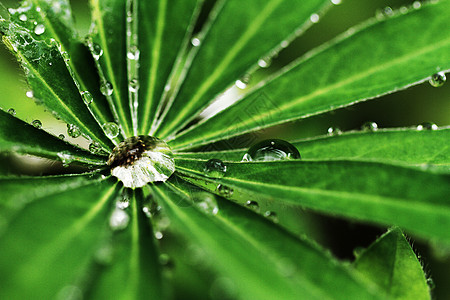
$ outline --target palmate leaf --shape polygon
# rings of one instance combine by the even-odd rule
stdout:
[[[414,129],[400,128],[398,129],[391,129],[379,130],[375,132],[348,132],[341,135],[318,137],[291,143],[299,150],[303,160],[332,159],[346,159],[367,160],[397,163],[404,163],[411,166],[417,166],[421,167],[426,164],[441,168],[448,171],[450,160],[449,148],[448,141],[450,137],[450,128],[443,128],[436,130],[431,130],[419,131]],[[234,150],[213,151],[205,152],[180,152],[175,155],[180,158],[207,159],[215,158],[228,161],[238,161],[242,160],[243,156],[247,151],[247,149],[238,149]]]
[[[373,289],[358,278],[357,274],[352,274],[348,269],[322,253],[319,249],[306,241],[299,240],[261,217],[235,205],[223,199],[217,199],[219,207],[217,215],[212,215],[201,211],[191,204],[187,198],[190,194],[189,186],[178,181],[176,185],[156,185],[152,188],[163,209],[181,235],[186,235],[206,252],[206,256],[213,262],[213,267],[219,274],[231,280],[235,294],[233,297],[244,299],[254,298],[261,299],[297,299],[301,297],[307,299],[383,299],[382,293]]]
[[[269,162],[235,163],[227,163],[226,176],[220,179],[207,178],[203,173],[205,161],[177,159],[177,171],[194,178],[190,181],[220,195],[221,190],[217,188],[217,183],[235,191],[229,197],[242,203],[250,200],[292,204],[328,213],[376,223],[397,225],[423,238],[434,238],[450,244],[450,201],[448,197],[450,190],[450,175],[435,174],[386,164],[355,161],[303,161],[297,160]]]
[[[390,230],[359,255],[353,265],[356,269],[376,283],[393,299],[431,299],[430,294],[426,279],[420,263],[410,245],[403,235],[400,229],[395,228]]]
[[[290,66],[284,69],[270,80],[263,82],[250,94],[228,109],[180,134],[169,144],[176,150],[191,148],[292,120],[303,118],[392,92],[426,80],[437,71],[450,69],[448,54],[450,50],[450,30],[446,23],[450,5],[449,1],[440,1],[405,14],[398,12],[392,17],[380,20],[372,20],[361,27],[352,29],[334,41],[309,53]],[[421,38],[416,38],[420,32]]]

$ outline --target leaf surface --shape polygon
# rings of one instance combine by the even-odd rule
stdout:
[[[388,18],[379,20],[375,19],[360,27],[351,29],[333,41],[314,50],[287,67],[267,81],[260,84],[249,94],[229,108],[180,134],[171,144],[174,149],[178,150],[191,148],[211,142],[228,138],[248,132],[321,113],[393,92],[424,81],[439,70],[450,70],[450,33],[446,16],[450,10],[450,2],[441,0],[405,14],[399,12]]]
[[[428,173],[413,169],[379,163],[354,161],[306,161],[296,160],[243,163],[227,163],[226,176],[220,179],[208,178],[203,173],[204,161],[178,159],[176,162],[178,171],[194,178],[195,183],[212,192],[219,193],[218,183],[235,191],[229,197],[242,203],[250,200],[292,204],[330,214],[348,217],[376,223],[396,225],[425,238],[435,238],[445,242],[450,242],[450,235],[447,229],[450,225],[450,202],[448,198],[450,191],[450,175]]]
[[[430,293],[422,267],[413,250],[399,228],[394,228],[380,238],[361,254],[357,258],[353,264],[354,268],[369,278],[384,290],[389,295],[394,299],[430,299]]]
[[[183,235],[188,235],[191,240],[206,253],[204,258],[210,260],[214,269],[229,282],[227,293],[231,293],[235,298],[246,299],[252,298],[263,299],[281,298],[286,299],[298,299],[299,295],[309,299],[348,299],[354,297],[361,299],[373,299],[383,298],[380,293],[377,297],[373,291],[344,267],[336,263],[332,258],[325,255],[316,247],[306,241],[298,239],[284,231],[267,220],[251,212],[222,199],[217,199],[220,211],[215,215],[205,213],[190,204],[186,198],[190,193],[189,187],[178,182],[177,187],[165,185],[154,185],[153,189],[158,201],[176,229]]]

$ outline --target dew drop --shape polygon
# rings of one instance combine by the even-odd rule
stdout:
[[[139,88],[139,81],[137,79],[133,79],[131,80],[130,81],[128,87],[129,87],[129,91],[132,92],[137,92],[137,91]]]
[[[62,141],[63,140],[65,139],[65,135],[63,134],[59,134],[58,138],[59,137]]]
[[[31,91],[27,91],[26,93],[26,97],[31,98],[33,98],[34,94],[33,91],[29,90]]]
[[[320,16],[317,14],[315,13],[310,16],[310,21],[313,23],[318,23],[320,19]]]
[[[31,124],[36,128],[40,129],[41,127],[42,129],[42,122],[39,120],[33,120]]]
[[[361,129],[364,131],[369,131],[371,132],[376,131],[378,130],[378,126],[377,123],[369,121],[370,122],[366,122],[362,125]]]
[[[103,54],[103,50],[100,45],[96,44],[97,43],[93,43],[91,44],[91,48],[92,56],[93,56],[95,60],[99,60],[100,58]]]
[[[392,16],[394,12],[393,11],[391,7],[387,6],[382,10],[382,14],[385,16]]]
[[[154,137],[141,135],[141,136],[132,137],[128,138],[115,147],[109,157],[108,164],[111,169],[111,174],[123,182],[125,187],[136,188],[141,187],[150,182],[161,181],[165,181],[175,172],[175,163],[172,152],[169,146],[163,141]]]
[[[106,96],[110,96],[113,92],[113,87],[111,83],[107,81],[103,81],[101,84],[100,89],[101,93]]]
[[[191,42],[192,46],[196,47],[200,46],[201,42],[201,40],[197,37],[193,37],[191,40]]]
[[[270,57],[264,57],[266,58],[262,58],[258,60],[258,65],[262,68],[266,68],[270,67],[272,61]]]
[[[327,130],[327,134],[331,136],[339,135],[343,133],[342,132],[340,128],[336,127],[329,127]]]
[[[92,103],[94,99],[93,98],[92,94],[88,91],[84,91],[80,93],[82,94],[81,95],[86,104],[88,104],[88,105]]]
[[[245,206],[251,209],[256,212],[260,212],[258,211],[260,210],[258,202],[249,200],[245,203]]]
[[[414,1],[412,6],[413,6],[414,9],[419,9],[421,6],[421,2],[419,1]]]
[[[45,31],[45,26],[42,24],[37,24],[34,29],[34,33],[37,35],[42,35]]]
[[[154,234],[155,238],[159,240],[161,240],[164,236],[162,232],[160,231],[156,231]]]
[[[436,285],[433,279],[430,277],[429,279],[428,277],[426,281],[428,286],[430,290],[434,290],[436,286]]]
[[[89,151],[93,154],[98,154],[100,153],[102,149],[99,143],[95,141],[94,141],[90,143],[89,147]]]
[[[81,134],[81,130],[75,125],[71,124],[67,124],[67,131],[68,135],[72,138],[76,138],[80,136]]]
[[[204,170],[205,175],[212,178],[221,178],[225,175],[227,167],[226,166],[221,159],[210,159],[205,163]]]
[[[107,137],[111,139],[114,138],[116,138],[119,134],[119,127],[116,123],[112,122],[108,122],[104,124],[103,125],[103,129]]]
[[[13,108],[9,108],[11,109],[7,109],[9,110],[7,111],[10,115],[15,116],[16,114],[16,110]]]
[[[129,51],[127,53],[127,58],[131,60],[138,60],[140,55],[140,52],[136,45],[132,45],[131,47],[130,45]]]
[[[27,15],[23,14],[22,14],[19,16],[19,20],[24,22],[27,21],[28,17],[27,19]]]
[[[123,210],[118,208],[115,208],[110,218],[109,223],[110,226],[112,230],[120,230],[125,229],[128,225],[129,221],[129,217],[127,213]]]
[[[417,126],[417,130],[421,131],[424,130],[437,130],[438,128],[438,127],[435,123],[431,122],[424,122],[422,123]]]
[[[444,72],[440,72],[433,74],[429,80],[430,85],[434,87],[439,87],[443,86],[446,80],[446,76]]]
[[[231,197],[233,195],[234,191],[233,189],[227,186],[220,184],[216,188],[219,193],[220,194],[224,197]]]
[[[332,4],[337,5],[341,4],[342,0],[331,0]]]
[[[272,211],[266,211],[264,214],[265,217],[271,220],[276,223],[278,222],[278,217],[276,213]]]
[[[300,159],[301,157],[299,152],[296,147],[289,143],[283,140],[275,139],[269,139],[257,143],[251,147],[249,149],[243,158],[243,161],[273,161],[289,159]]]
[[[192,197],[193,200],[195,205],[203,211],[208,214],[215,215],[218,213],[219,209],[214,195],[207,192],[201,192],[194,194]]]
[[[248,74],[246,75],[245,75],[241,78],[235,81],[235,85],[240,89],[245,89],[249,83],[250,81],[250,75]]]

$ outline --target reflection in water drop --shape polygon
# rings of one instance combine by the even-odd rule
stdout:
[[[31,124],[36,128],[40,129],[41,127],[42,129],[42,122],[39,120],[33,120]]]
[[[277,139],[269,139],[257,143],[251,147],[249,149],[241,161],[271,161],[291,159],[300,159],[301,157],[299,152],[296,147],[289,143],[283,140]]]
[[[439,87],[443,86],[446,80],[446,76],[444,72],[440,72],[433,74],[429,80],[430,85],[434,87]]]
[[[80,136],[81,134],[81,130],[75,125],[71,124],[67,124],[67,131],[68,135],[72,138],[76,138]]]
[[[111,139],[114,138],[116,138],[119,134],[119,127],[116,123],[112,122],[108,122],[104,124],[103,125],[103,129],[107,137]]]
[[[9,110],[7,111],[10,115],[15,116],[16,114],[16,112],[14,108],[9,108],[11,109],[7,109]]]
[[[210,159],[205,163],[204,170],[205,175],[212,178],[221,178],[225,175],[227,167],[226,166],[221,159]]]
[[[103,81],[100,86],[100,90],[103,95],[106,96],[110,96],[113,92],[113,87],[111,83],[107,81]]]
[[[93,154],[98,154],[100,153],[102,149],[99,143],[95,141],[94,141],[90,143],[89,147],[89,151]]]
[[[82,97],[85,103],[89,105],[90,104],[92,103],[94,99],[93,98],[92,94],[88,91],[84,91],[82,92],[81,93]]]
[[[216,189],[219,193],[220,194],[224,197],[231,197],[233,194],[234,190],[232,188],[225,186],[221,184],[219,184]]]
[[[66,139],[65,138],[64,134],[59,134],[59,136],[58,137],[62,140]]]

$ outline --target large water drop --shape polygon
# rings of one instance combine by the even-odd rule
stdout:
[[[430,85],[434,87],[439,87],[443,86],[446,80],[446,76],[444,72],[440,72],[433,74],[429,80]]]
[[[296,147],[289,143],[283,140],[277,139],[272,139],[268,140],[265,140],[258,143],[249,148],[249,149],[243,158],[243,161],[272,161],[290,159],[297,159],[301,158],[300,154]]]
[[[75,125],[71,124],[67,124],[67,132],[70,137],[75,138],[79,137],[81,134],[81,130]]]
[[[204,170],[205,175],[209,177],[216,178],[221,178],[225,175],[226,171],[226,165],[221,160],[217,159],[210,159],[205,163]]]
[[[108,138],[116,138],[119,134],[119,127],[116,123],[112,122],[108,122],[104,124],[103,125],[103,129],[105,133]]]

